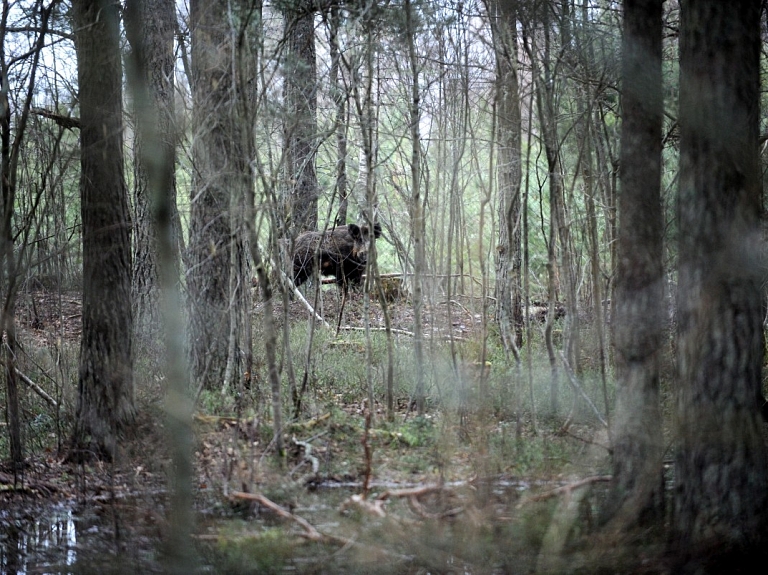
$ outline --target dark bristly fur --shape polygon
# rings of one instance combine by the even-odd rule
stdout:
[[[366,266],[370,232],[367,225],[350,224],[336,227],[325,232],[314,231],[304,232],[297,237],[293,256],[293,274],[294,282],[297,287],[303,283],[313,274],[315,262],[319,262],[319,273],[325,276],[334,276],[338,285],[346,287],[351,283],[359,284]],[[373,228],[374,239],[381,236],[381,227],[376,223]]]

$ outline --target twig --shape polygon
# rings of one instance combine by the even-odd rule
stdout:
[[[304,448],[304,455],[301,463],[308,462],[311,464],[312,470],[312,474],[315,475],[318,473],[320,464],[318,458],[312,455],[312,445],[307,441],[301,441],[293,438],[293,443],[298,446]]]
[[[273,502],[261,494],[254,494],[242,492],[233,492],[230,496],[231,498],[248,500],[257,502],[271,510],[281,517],[298,523],[304,531],[300,535],[310,540],[322,543],[334,543],[342,545],[342,551],[353,545],[360,545],[356,540],[334,535],[328,535],[320,532],[313,526],[303,518],[291,513],[279,505]],[[382,548],[372,548],[385,555],[396,557],[400,560],[405,560],[405,557],[392,551]],[[204,535],[196,538],[203,540],[211,540]]]
[[[446,301],[438,302],[438,304],[443,305],[454,305],[461,308],[468,316],[474,319],[472,313],[463,305],[459,302],[455,300],[444,300]]]
[[[343,289],[342,298],[338,318],[336,329],[336,337],[338,337],[341,327],[341,323],[343,316],[344,309],[347,299],[348,290],[348,286],[345,285]]]
[[[372,471],[372,451],[369,440],[372,416],[370,406],[366,412],[365,417],[365,423],[364,434],[361,440],[364,449],[365,465],[363,485],[363,497],[367,498],[369,494]]]
[[[427,519],[443,519],[457,516],[464,511],[462,507],[456,507],[440,513],[429,513],[421,503],[418,498],[424,495],[436,492],[445,491],[445,487],[441,485],[427,485],[418,487],[386,491],[378,496],[377,500],[382,502],[390,498],[406,498],[412,510],[421,517]]]

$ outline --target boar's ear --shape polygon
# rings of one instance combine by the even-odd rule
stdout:
[[[373,229],[374,237],[377,238],[381,237],[382,231],[381,225],[379,223],[375,223],[373,227]]]
[[[351,235],[353,239],[357,239],[362,237],[360,227],[355,224],[349,224],[348,227],[348,231],[350,235]]]

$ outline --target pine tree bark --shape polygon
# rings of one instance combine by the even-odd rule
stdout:
[[[72,5],[78,68],[81,139],[81,178],[80,183],[83,250],[83,284],[82,331],[76,419],[72,440],[74,458],[94,456],[114,458],[120,433],[133,424],[135,416],[133,399],[130,220],[122,154],[122,72],[117,4],[98,0],[75,0]]]
[[[619,533],[634,525],[641,526],[660,522],[663,518],[663,489],[662,466],[663,441],[659,397],[659,361],[663,340],[663,275],[662,252],[663,224],[661,194],[661,134],[663,107],[661,70],[662,26],[662,0],[625,0],[622,72],[622,127],[621,137],[618,251],[613,323],[617,383],[615,416],[612,422],[613,482],[605,514]]]
[[[764,348],[761,297],[762,266],[759,259],[761,193],[758,142],[760,87],[760,3],[744,0],[725,3],[715,0],[681,1],[680,72],[680,135],[678,341],[677,437],[675,459],[675,507],[673,529],[675,547],[688,568],[721,569],[737,556],[741,564],[750,565],[748,557],[765,559],[768,548],[768,465],[758,398],[761,389]]]

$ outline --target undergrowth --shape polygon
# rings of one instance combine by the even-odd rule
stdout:
[[[394,412],[391,421],[386,410],[387,340],[384,331],[336,330],[316,326],[310,351],[308,322],[296,321],[291,324],[289,345],[296,385],[307,382],[299,417],[293,417],[287,352],[281,329],[277,345],[284,410],[284,454],[275,453],[271,398],[259,321],[254,323],[254,374],[252,388],[203,389],[197,400],[195,422],[196,507],[203,519],[199,529],[213,535],[197,542],[202,560],[216,573],[277,573],[289,570],[301,573],[531,572],[546,552],[573,559],[572,571],[585,563],[579,551],[596,515],[602,493],[598,484],[582,499],[576,519],[558,527],[561,498],[542,495],[582,478],[607,472],[607,436],[594,411],[582,400],[585,393],[605,418],[604,395],[613,396],[609,373],[605,391],[594,351],[585,346],[583,368],[570,384],[562,365],[557,366],[558,386],[553,386],[553,370],[545,354],[541,329],[534,329],[531,345],[523,347],[519,365],[500,346],[492,329],[483,343],[478,331],[453,339],[436,334],[425,341],[425,362],[419,367],[414,360],[412,336],[393,335]],[[60,445],[69,432],[77,382],[76,345],[39,347],[35,359],[24,366],[32,378],[43,380],[62,402],[58,414],[27,390],[23,396],[27,445],[36,453]],[[164,381],[154,360],[136,362],[136,402],[143,422],[135,448],[125,452],[138,460],[126,466],[159,473],[168,466],[161,426],[165,413]],[[301,524],[233,493],[258,494],[317,529],[322,540],[312,539]],[[422,368],[426,385],[426,410],[417,414],[413,398],[416,370]],[[141,465],[141,456],[154,457],[153,465]],[[553,524],[564,532],[554,537]],[[406,489],[417,490],[417,495],[402,494]],[[369,404],[369,385],[375,403]]]

